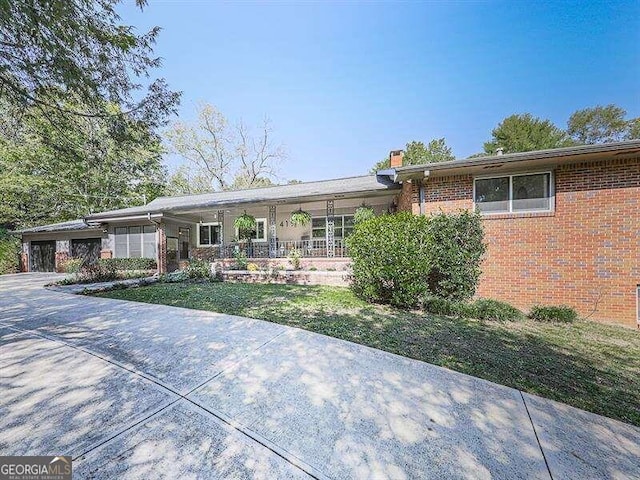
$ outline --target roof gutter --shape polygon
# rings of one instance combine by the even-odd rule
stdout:
[[[109,217],[99,217],[93,216],[84,218],[86,222],[91,217],[91,221],[104,223],[126,221],[146,220],[151,221],[155,219],[160,219],[163,217],[163,213],[153,213],[147,212],[146,214],[125,216],[119,217],[115,216]]]

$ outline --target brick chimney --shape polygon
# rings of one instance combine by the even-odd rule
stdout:
[[[390,167],[393,168],[401,167],[403,163],[403,154],[404,154],[403,150],[395,150],[390,152]]]

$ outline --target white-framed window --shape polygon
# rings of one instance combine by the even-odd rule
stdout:
[[[115,227],[114,232],[114,258],[140,258],[140,257],[156,259],[156,227],[147,225],[143,226]]]
[[[334,215],[334,238],[346,238],[353,232],[354,222],[354,215]],[[327,217],[314,217],[312,220],[312,238],[317,239],[322,239],[326,238],[326,233]]]
[[[222,226],[217,222],[210,223],[202,223],[198,225],[197,234],[197,242],[199,247],[202,247],[218,245],[221,243],[222,235]]]
[[[252,241],[259,242],[267,242],[267,218],[255,218],[256,222],[255,227],[251,231],[249,236]],[[240,238],[240,233],[237,227],[235,231],[236,238]]]
[[[474,179],[474,187],[473,192],[475,208],[483,214],[542,212],[553,211],[553,178],[551,172],[536,172],[528,173],[487,177],[478,177]]]

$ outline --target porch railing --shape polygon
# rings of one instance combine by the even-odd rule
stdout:
[[[231,243],[210,247],[210,255],[214,258],[233,258],[237,251],[242,251],[246,254],[248,258],[286,258],[295,250],[299,251],[302,257],[328,257],[327,241],[323,239],[306,240],[277,241],[273,250],[269,242]],[[344,239],[334,239],[334,257],[348,257],[348,250]]]

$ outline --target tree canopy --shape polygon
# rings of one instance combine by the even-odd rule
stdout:
[[[613,142],[626,140],[640,138],[640,131],[638,126],[640,119],[626,120],[627,112],[622,108],[611,104],[606,106],[597,106],[576,111],[569,118],[567,130],[568,135],[578,144],[593,144]]]
[[[403,165],[415,165],[448,161],[456,160],[452,150],[446,143],[444,138],[432,139],[427,145],[420,141],[412,141],[407,143],[405,147],[403,159]],[[390,164],[389,157],[377,163],[371,168],[370,172],[374,173],[379,170],[389,168]]]
[[[41,107],[43,117],[54,109],[61,115],[92,117],[106,115],[104,104],[119,105],[118,113],[153,127],[165,124],[168,115],[176,112],[179,94],[169,90],[164,79],[150,79],[151,71],[160,65],[160,59],[153,56],[153,47],[160,30],[157,26],[142,35],[136,34],[134,27],[122,24],[115,8],[119,0],[14,0],[0,2],[0,97],[19,108]],[[137,0],[137,4],[142,8],[146,0]],[[75,99],[73,106],[66,103],[69,98]]]
[[[241,120],[232,125],[225,116],[212,105],[204,103],[198,109],[198,117],[195,123],[176,122],[164,135],[172,150],[188,162],[171,176],[168,189],[175,194],[201,193],[205,191],[245,189],[272,185],[276,176],[278,165],[286,156],[283,146],[275,143],[272,138],[272,129],[270,121],[266,117],[257,129],[252,130]],[[189,186],[187,179],[195,179],[195,184]]]
[[[488,155],[495,155],[498,148],[502,148],[504,153],[512,153],[564,147],[574,143],[563,130],[557,127],[549,120],[537,118],[528,113],[512,115],[506,118],[491,132],[492,138],[484,144],[484,153]]]
[[[23,227],[38,224],[79,218],[92,212],[141,204],[163,192],[165,180],[160,139],[145,124],[117,115],[101,117],[68,116],[56,108],[34,107],[20,113],[5,103],[0,107],[0,223],[14,227]],[[117,111],[118,105],[107,105],[104,109]],[[83,108],[75,104],[66,103],[69,109]],[[40,112],[46,108],[46,117]]]

